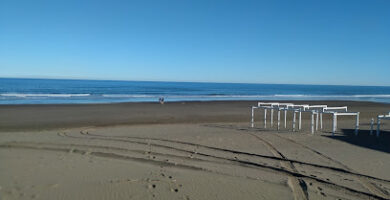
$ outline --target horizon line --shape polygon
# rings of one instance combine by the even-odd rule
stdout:
[[[351,86],[372,87],[390,87],[390,85],[356,85],[350,84],[352,85],[344,84],[315,84],[293,83],[275,83],[253,82],[225,82],[203,81],[183,81],[161,80],[139,80],[131,79],[133,80],[127,79],[110,79],[92,78],[70,77],[36,77],[32,76],[22,77],[17,77],[9,76],[11,77],[4,76],[0,76],[0,79],[33,79],[54,80],[71,80],[92,81],[112,81],[133,82],[164,82],[185,83],[206,83],[227,84],[255,84],[276,85],[307,85],[328,86]]]

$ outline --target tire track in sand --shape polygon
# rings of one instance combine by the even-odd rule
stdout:
[[[294,197],[295,200],[305,200],[309,199],[306,182],[301,178],[294,176],[288,176],[288,184],[290,187],[293,193]],[[281,165],[290,171],[292,171],[296,173],[300,173],[299,172],[294,166],[292,162],[288,161],[286,157],[279,151],[268,141],[256,135],[251,133],[246,133],[253,136],[258,140],[262,142],[270,151],[275,157],[280,157],[284,161],[280,161]]]
[[[29,144],[19,143],[9,142],[11,143],[0,144],[0,148],[9,149],[21,149],[38,150],[69,153],[74,153],[82,155],[88,155],[92,156],[112,159],[117,160],[125,160],[130,161],[162,167],[168,167],[188,170],[197,171],[201,171],[221,175],[239,178],[244,178],[252,180],[260,180],[256,178],[239,176],[238,176],[212,170],[202,167],[195,166],[191,165],[181,164],[175,162],[163,161],[156,160],[126,155],[119,154],[111,152],[97,151],[91,151],[80,148],[60,148],[61,144],[54,144],[57,146],[48,146],[41,143],[39,145],[31,143]]]
[[[286,158],[280,158],[282,157],[264,155],[246,152],[239,151],[235,150],[216,147],[199,144],[188,142],[173,140],[158,138],[150,138],[130,136],[110,136],[94,134],[91,133],[86,131],[82,131],[81,134],[88,136],[91,136],[109,138],[114,140],[116,140],[112,138],[123,138],[143,140],[161,141],[187,145],[194,146],[199,148],[200,147],[207,149],[225,152],[234,154],[238,154],[257,157],[279,161],[288,161],[297,164],[309,166],[319,168],[330,170],[340,173],[360,177],[362,177],[379,181],[387,183],[390,183],[390,180],[383,179],[362,174],[356,172],[351,172],[342,168],[340,168],[329,166],[310,163],[305,162]],[[168,146],[169,149],[172,146]]]
[[[281,136],[277,134],[272,134],[272,136],[276,136],[289,142],[293,143],[302,147],[303,148],[308,150],[323,159],[325,159],[334,163],[342,167],[341,169],[345,170],[346,171],[351,173],[349,174],[360,174],[354,170],[350,168],[346,165],[318,151],[307,146],[297,142],[291,139]],[[369,176],[356,176],[361,185],[373,194],[374,194],[381,197],[385,199],[389,199],[390,197],[388,192],[370,181],[373,177]],[[214,125],[206,125],[210,127],[223,128],[233,129],[239,131],[244,131],[245,133],[253,135],[259,139],[261,138],[251,133],[255,131],[251,128],[246,128],[230,127]],[[378,180],[383,181],[383,179],[374,178]]]
[[[386,199],[384,198],[373,194],[358,190],[334,183],[320,179],[315,177],[311,177],[300,173],[292,171],[286,168],[279,168],[275,167],[247,161],[235,159],[231,159],[223,157],[219,157],[214,155],[202,154],[202,155],[225,159],[232,161],[238,162],[242,164],[246,164],[251,166],[255,166],[260,168],[269,169],[275,171],[275,172],[284,174],[288,176],[293,176],[302,180],[305,179],[313,181],[317,183],[322,184],[328,186],[337,190],[342,190],[351,194],[352,195],[357,195],[361,197],[364,196],[367,198],[382,199]],[[81,131],[82,134],[90,137],[86,137],[86,139],[90,138],[91,139],[98,139],[100,138],[92,138],[95,137],[101,137],[101,139],[105,138],[106,140],[110,140],[134,143],[139,143],[139,141],[132,141],[128,139],[124,140],[114,139],[115,136],[107,136],[92,134],[86,131]],[[169,141],[165,139],[136,137],[136,139]],[[284,157],[278,158],[285,162],[290,162],[288,159]],[[170,141],[173,142],[184,143],[191,144],[187,142],[176,141]],[[230,152],[232,150],[222,149],[222,151],[226,151]],[[126,137],[131,139],[131,137],[123,136],[118,137]],[[214,147],[210,147],[213,149],[219,149]],[[198,146],[202,146],[203,145],[194,144]],[[157,144],[160,146],[164,146],[165,145]],[[172,148],[171,146],[167,146],[165,147]],[[234,149],[233,152],[238,153]],[[303,187],[300,184],[299,187]],[[387,180],[383,180],[387,182]],[[246,152],[241,152],[244,153]],[[296,183],[299,184],[301,183]]]
[[[326,159],[341,166],[346,170],[352,172],[357,173],[357,172],[346,165],[320,152],[305,145],[291,139],[276,134],[273,136],[276,136],[283,139],[296,144],[314,153],[314,154]],[[366,177],[362,177],[358,176],[358,180],[360,181],[362,185],[372,193],[382,197],[388,199],[390,198],[389,193],[385,190],[379,187],[375,184],[369,181]]]

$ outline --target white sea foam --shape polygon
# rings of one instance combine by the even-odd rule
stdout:
[[[109,98],[150,98],[159,97],[161,96],[151,95],[140,95],[124,94],[104,94],[101,96]]]
[[[79,97],[83,97],[90,96],[90,94],[36,94],[14,93],[2,93],[0,96],[7,97],[16,97],[21,98],[38,97],[43,97],[60,98]]]
[[[300,94],[292,95],[280,95],[276,94],[278,95],[272,95],[275,97],[284,97],[299,98],[303,97],[306,98],[390,98],[390,94],[373,94],[365,95],[361,94],[355,95],[304,95]]]
[[[300,94],[288,95],[274,94],[276,95],[271,95],[269,96],[278,97],[300,97],[313,96],[311,95],[304,95]]]
[[[329,99],[336,99],[371,98],[390,98],[390,94],[373,94],[341,95],[314,95],[294,94],[290,94],[260,95],[201,95],[171,95],[157,94],[153,95],[141,94],[104,94],[100,95],[82,94],[43,94],[21,93],[1,93],[0,97],[19,98],[32,98],[36,97],[47,98],[60,98],[83,97],[94,96],[97,98],[101,97],[106,98],[122,98],[126,99],[137,98],[156,98],[163,97],[173,99],[210,99],[208,98],[217,99],[219,98],[240,99],[270,98],[295,99],[308,99],[312,98]]]
[[[284,95],[280,94],[270,95],[162,95],[164,94],[158,95],[145,95],[119,94],[104,94],[103,97],[114,98],[157,98],[163,96],[167,98],[186,98],[190,99],[195,98],[276,98],[330,98],[390,98],[390,94],[383,94],[361,95],[306,95],[300,94]]]
[[[269,97],[271,96],[263,95],[163,95],[165,94],[157,95],[141,95],[121,94],[104,94],[103,97],[112,98],[157,98],[161,97],[172,98],[190,98],[188,99],[195,98],[254,98]]]

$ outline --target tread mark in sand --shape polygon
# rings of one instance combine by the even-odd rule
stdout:
[[[363,191],[356,190],[348,187],[336,184],[328,181],[329,180],[324,180],[314,177],[306,176],[306,175],[280,168],[269,166],[242,160],[232,159],[205,154],[202,155],[206,156],[210,156],[237,162],[249,165],[272,170],[287,175],[295,176],[295,177],[303,179],[308,179],[316,182],[322,184],[326,185],[335,189],[343,190],[352,194],[358,195],[362,195],[373,198],[378,199],[386,199],[375,194],[368,193]],[[89,136],[84,139],[92,138],[93,136],[102,137],[107,137],[105,139],[119,141],[111,138],[116,136],[107,136],[92,134],[88,132],[83,131],[83,135]],[[232,150],[221,149],[216,147],[208,147],[216,150],[226,151],[236,153],[241,153],[249,155],[253,155],[254,154],[243,152],[239,152]],[[169,140],[154,138],[150,138],[132,137],[136,139],[152,140],[169,141]],[[171,141],[169,142],[176,142],[184,144],[188,144],[195,145],[187,142],[177,141]],[[131,141],[127,139],[121,142],[129,142],[138,143],[140,142]],[[124,136],[120,136],[118,137],[133,138]],[[201,147],[203,145],[194,144]],[[281,159],[284,161],[290,161],[285,159]],[[388,182],[390,181],[384,180],[382,180]],[[159,146],[164,146],[163,144]],[[374,177],[373,177],[375,179],[379,179]],[[157,144],[152,144],[155,145]]]

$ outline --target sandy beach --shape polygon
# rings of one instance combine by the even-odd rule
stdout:
[[[138,103],[67,105],[0,105],[0,199],[224,199],[390,199],[390,122],[383,121],[383,133],[379,138],[369,135],[369,122],[371,118],[390,111],[390,104],[340,101],[304,101],[308,104],[327,104],[331,106],[348,106],[350,111],[360,111],[360,131],[358,136],[353,135],[354,119],[350,117],[340,117],[338,130],[335,136],[331,136],[331,116],[324,115],[324,129],[313,134],[309,132],[309,115],[304,113],[302,131],[291,132],[291,116],[288,117],[287,127],[276,132],[276,127],[263,129],[262,112],[258,111],[255,116],[256,124],[255,128],[250,127],[250,106],[255,105],[253,101],[222,101],[220,102],[178,102],[161,105],[156,103]]]

